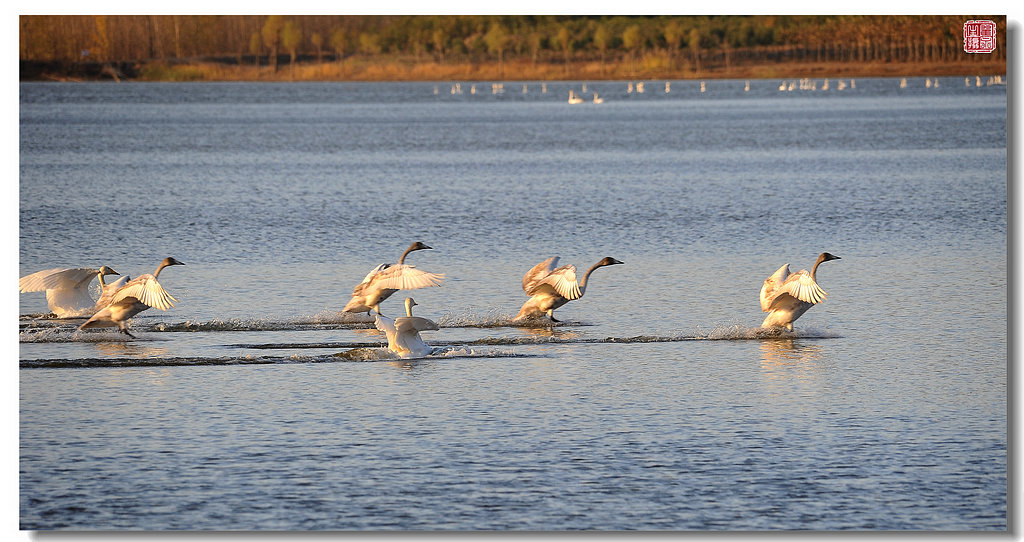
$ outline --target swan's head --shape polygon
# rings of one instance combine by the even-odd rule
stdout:
[[[605,266],[619,264],[623,264],[623,262],[611,257],[605,257],[597,264],[600,266]]]
[[[409,251],[429,249],[433,248],[419,241],[417,241],[410,246]]]
[[[186,265],[172,257],[167,257],[161,262],[161,266],[180,265]]]
[[[411,297],[407,297],[405,301],[406,314],[410,317],[412,316],[412,307],[418,305]]]
[[[111,275],[119,275],[121,274],[117,272],[107,266],[104,265],[99,268],[99,274],[104,276]]]
[[[827,252],[823,252],[819,257],[819,260],[823,262],[841,259],[841,258],[832,254]]]

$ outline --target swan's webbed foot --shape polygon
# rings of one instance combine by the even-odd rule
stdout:
[[[121,332],[134,339],[134,338],[138,338],[137,337],[129,332],[126,327],[121,327],[120,330]]]

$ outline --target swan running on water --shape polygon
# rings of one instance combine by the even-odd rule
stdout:
[[[811,307],[827,298],[827,293],[820,288],[816,281],[816,270],[821,263],[842,258],[825,252],[820,254],[810,272],[803,270],[790,274],[788,263],[779,268],[776,272],[764,281],[760,294],[761,309],[769,314],[762,324],[761,328],[784,328],[790,331],[794,330],[792,323]]]
[[[569,302],[584,296],[590,274],[600,267],[624,263],[610,257],[605,257],[587,270],[581,281],[577,282],[575,265],[556,267],[560,257],[554,256],[536,265],[524,275],[522,283],[523,289],[530,298],[522,307],[513,321],[520,321],[528,318],[546,315],[553,322],[559,322],[553,316],[553,311]]]
[[[103,327],[117,327],[124,333],[130,337],[135,337],[127,329],[126,324],[127,320],[150,307],[154,307],[164,311],[172,307],[177,300],[167,293],[157,279],[161,271],[167,266],[184,264],[169,256],[163,260],[153,274],[144,274],[130,281],[111,295],[109,305],[101,309],[78,328],[80,330]]]
[[[45,291],[49,309],[59,318],[78,317],[88,317],[107,305],[114,290],[123,285],[127,281],[123,278],[109,285],[104,282],[104,275],[121,275],[106,265],[99,268],[58,268],[41,271],[19,278],[19,291],[23,293]],[[94,277],[98,278],[101,288],[101,296],[99,300],[94,300],[89,293],[89,287]]]
[[[439,286],[445,275],[426,272],[418,269],[411,265],[404,264],[404,260],[409,253],[416,250],[433,249],[423,243],[418,241],[408,247],[402,254],[397,264],[381,264],[369,272],[360,284],[356,285],[352,291],[352,297],[343,309],[343,312],[359,313],[364,312],[368,313],[372,310],[381,315],[379,304],[398,290],[407,290],[433,286]]]
[[[375,320],[375,327],[386,334],[388,342],[388,349],[397,354],[403,359],[424,357],[432,353],[432,348],[424,342],[418,332],[439,329],[436,323],[428,319],[412,316],[412,307],[418,304],[410,297],[405,299],[406,316],[393,320],[377,313]]]

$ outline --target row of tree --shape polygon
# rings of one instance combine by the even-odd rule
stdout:
[[[728,62],[758,56],[786,54],[802,60],[864,62],[920,62],[952,60],[963,54],[962,35],[964,22],[973,19],[995,20],[998,31],[997,57],[1005,59],[1006,16],[432,16],[350,16],[162,15],[90,16],[20,16],[20,57],[22,61],[71,62],[131,62],[178,59],[224,58],[237,60],[265,58],[276,70],[279,56],[287,54],[294,64],[297,57],[336,60],[352,55],[410,55],[442,62],[505,61],[509,58],[568,63],[575,58],[633,60],[655,51],[675,61],[684,60],[698,72],[705,57],[716,55]]]

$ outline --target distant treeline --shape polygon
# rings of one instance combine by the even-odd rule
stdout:
[[[573,61],[631,63],[643,71],[653,66],[698,73],[710,64],[723,65],[786,61],[864,63],[896,62],[901,63],[952,62],[966,60],[962,44],[963,22],[972,19],[988,19],[997,22],[998,40],[997,51],[987,58],[1006,60],[1006,16],[769,16],[424,16],[94,15],[20,16],[20,58],[23,63],[106,63],[110,64],[212,60],[278,68],[279,62],[336,62],[354,56],[366,59],[397,56],[438,63],[506,62],[559,63],[568,67]]]

